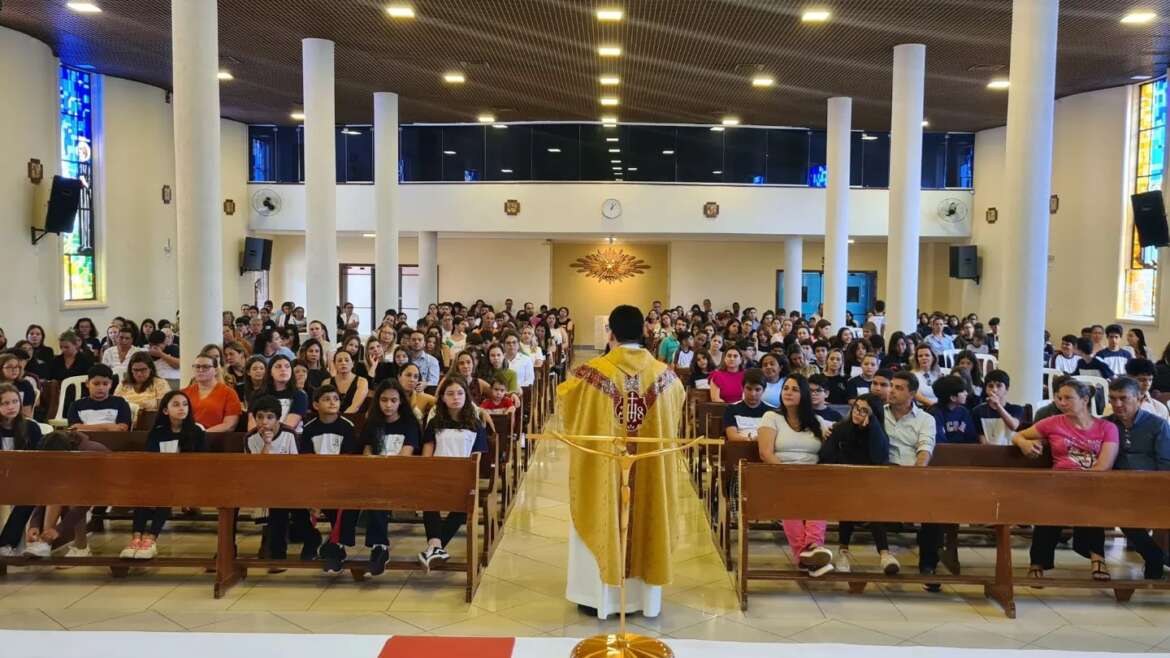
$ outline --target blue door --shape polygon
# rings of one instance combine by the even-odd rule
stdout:
[[[853,316],[858,325],[862,324],[867,312],[871,309],[876,293],[876,273],[870,272],[849,272],[847,276],[846,308]]]
[[[802,271],[801,313],[806,316],[814,314],[822,301],[823,293],[822,271]],[[784,294],[783,270],[777,270],[777,289],[776,308],[784,308],[789,312],[794,310]]]

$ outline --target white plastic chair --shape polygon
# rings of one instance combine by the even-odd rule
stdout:
[[[131,411],[131,420],[129,429],[133,430],[136,425],[136,423],[140,408],[140,405],[134,402],[127,401]]]
[[[87,377],[83,375],[69,377],[62,381],[59,390],[58,407],[54,418],[66,418],[66,400],[70,398],[68,394],[70,390],[74,391],[72,398],[74,401],[82,397],[83,388],[86,382]]]
[[[1102,398],[1107,395],[1108,389],[1108,380],[1102,377],[1087,375],[1074,375],[1074,379],[1090,386],[1094,389],[1093,394],[1090,399],[1090,409],[1093,416],[1098,417],[1103,417],[1103,409],[1099,408],[1098,403],[1098,391],[1100,391]]]
[[[956,356],[962,351],[957,349],[944,350],[939,356],[940,362],[940,366],[944,366],[949,369],[954,367],[954,363]]]
[[[48,435],[50,433],[54,431],[54,428],[50,425],[42,423],[37,423],[40,429],[42,436]]]
[[[998,367],[998,359],[994,355],[988,354],[981,354],[977,353],[975,355],[983,375],[985,376],[990,372]]]

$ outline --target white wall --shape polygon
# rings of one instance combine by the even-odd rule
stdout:
[[[458,238],[440,236],[438,245],[439,299],[468,303],[480,298],[500,308],[505,298],[510,297],[519,305],[528,300],[538,305],[550,300],[550,247],[541,239],[494,239]],[[273,265],[270,275],[270,297],[278,304],[288,299],[303,305],[305,298],[305,247],[303,235],[265,235],[273,240]],[[374,264],[374,239],[347,235],[338,236],[338,262],[349,264]],[[401,237],[399,243],[400,264],[417,264],[417,237]]]
[[[543,234],[647,234],[824,235],[824,190],[799,187],[587,183],[559,184],[478,183],[474,184],[408,184],[400,186],[401,231],[434,230],[449,232],[523,232]],[[888,194],[886,190],[856,189],[850,190],[850,233],[857,236],[886,236],[888,224]],[[267,217],[252,213],[249,224],[255,231],[304,231],[304,190],[302,185],[253,184],[249,190],[270,189],[282,198],[280,213]],[[361,232],[374,230],[372,185],[338,185],[338,231]],[[960,198],[970,207],[973,194],[964,191],[925,191],[921,202],[923,237],[967,238],[970,234],[970,219],[956,225],[939,221],[936,208],[943,198]],[[599,209],[606,198],[620,199],[624,211],[618,220],[604,220]],[[720,215],[714,222],[703,217],[703,205],[710,200],[719,203]],[[508,198],[521,201],[521,213],[517,216],[506,216],[503,205]]]
[[[1046,326],[1056,336],[1078,332],[1084,325],[1117,321],[1127,326],[1142,326],[1149,342],[1159,353],[1170,337],[1170,327],[1165,319],[1153,326],[1118,319],[1119,281],[1122,274],[1122,250],[1128,247],[1127,210],[1132,189],[1130,143],[1130,87],[1119,87],[1066,97],[1057,101],[1055,108],[1052,192],[1060,197],[1059,212],[1050,216],[1049,254],[1034,253],[1034,258],[1050,258]],[[985,318],[999,313],[1005,289],[1014,284],[1003,263],[1007,224],[1014,220],[1004,212],[1006,182],[1003,177],[1006,127],[977,132],[975,153],[978,176],[971,243],[978,245],[983,269],[982,283],[952,282],[948,292],[961,300],[963,309],[976,311]],[[1161,318],[1170,318],[1165,269],[1160,272]],[[992,226],[983,218],[988,207],[998,207],[1000,220]]]
[[[0,27],[0,165],[0,242],[3,246],[0,262],[0,282],[4,287],[0,326],[6,332],[10,345],[23,336],[26,325],[34,322],[42,324],[52,333],[60,298],[56,260],[59,249],[57,236],[47,236],[35,247],[31,245],[29,226],[43,226],[48,193],[59,162],[58,138],[57,61],[48,46],[31,37]],[[40,159],[44,167],[44,180],[38,185],[31,184],[27,176],[27,163],[30,158]]]

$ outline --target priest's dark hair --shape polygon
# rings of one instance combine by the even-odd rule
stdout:
[[[620,305],[615,307],[609,316],[609,327],[618,342],[636,342],[641,340],[643,328],[644,317],[640,309],[631,305]]]

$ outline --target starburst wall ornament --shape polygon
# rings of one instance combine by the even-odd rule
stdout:
[[[639,275],[650,269],[650,265],[638,258],[619,249],[609,248],[601,248],[596,251],[579,258],[570,264],[571,267],[587,277],[595,278],[604,283],[615,283]]]

